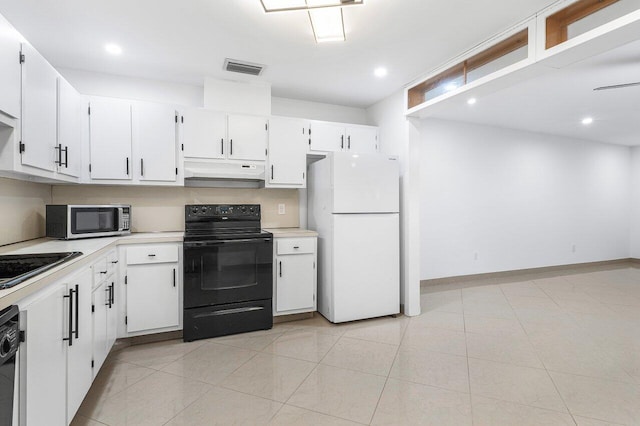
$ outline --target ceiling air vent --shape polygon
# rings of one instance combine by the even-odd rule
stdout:
[[[224,68],[226,71],[233,72],[258,76],[261,74],[265,67],[264,65],[240,61],[227,58],[224,63]]]

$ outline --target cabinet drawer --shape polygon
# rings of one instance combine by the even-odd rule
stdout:
[[[171,245],[148,245],[136,247],[131,247],[127,248],[127,265],[160,263],[173,262],[178,262],[179,251],[178,246],[173,244]]]
[[[92,265],[93,283],[92,289],[99,286],[101,282],[105,280],[110,271],[107,262],[107,258],[103,257]]]
[[[313,253],[315,252],[315,238],[284,238],[280,239],[276,239],[276,253],[279,255],[290,254]]]
[[[107,267],[109,271],[110,272],[115,271],[117,267],[118,261],[119,263],[118,254],[116,250],[113,250],[107,254],[106,257]]]

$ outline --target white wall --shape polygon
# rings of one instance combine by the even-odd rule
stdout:
[[[380,135],[381,151],[386,154],[395,155],[400,158],[400,207],[400,256],[401,300],[404,306],[404,313],[411,316],[420,314],[420,255],[419,174],[419,131],[414,122],[408,121],[404,116],[404,92],[399,91],[367,109],[368,121],[372,124],[380,126]]]
[[[203,107],[203,87],[191,85],[131,77],[84,71],[75,69],[59,68],[58,71],[81,93],[86,95],[103,96],[173,104],[197,107]]]
[[[45,237],[45,205],[52,202],[52,185],[17,180],[0,177],[0,246],[37,238]]]
[[[421,189],[421,277],[425,279],[626,258],[629,254],[631,169],[630,148],[497,128],[435,120],[422,120]]]
[[[238,114],[260,115],[267,116],[271,114],[271,85],[262,81],[244,82],[206,78],[204,86],[204,108]]]
[[[640,146],[631,148],[631,186],[630,190],[631,194],[631,211],[630,224],[631,232],[630,236],[631,256],[633,258],[640,259]]]
[[[367,114],[365,109],[322,103],[300,100],[286,98],[272,97],[271,114],[279,116],[295,117],[319,120],[341,122],[357,124],[370,124],[367,119]]]

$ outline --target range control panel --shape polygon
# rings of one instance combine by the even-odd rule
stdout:
[[[212,205],[185,205],[185,214],[186,218],[226,218],[230,219],[243,218],[247,218],[260,219],[260,205],[251,204],[243,205],[223,205],[216,204]]]

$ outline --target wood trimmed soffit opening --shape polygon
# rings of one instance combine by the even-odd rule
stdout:
[[[450,81],[461,79],[461,84],[464,85],[468,83],[468,77],[469,73],[523,47],[527,46],[529,42],[529,30],[526,28],[523,30],[453,66],[431,78],[416,85],[408,90],[408,108],[410,109],[419,105],[425,102],[425,94],[445,84]]]
[[[619,1],[620,0],[580,0],[551,15],[546,18],[546,50],[568,41],[568,27],[572,24],[577,22]]]

